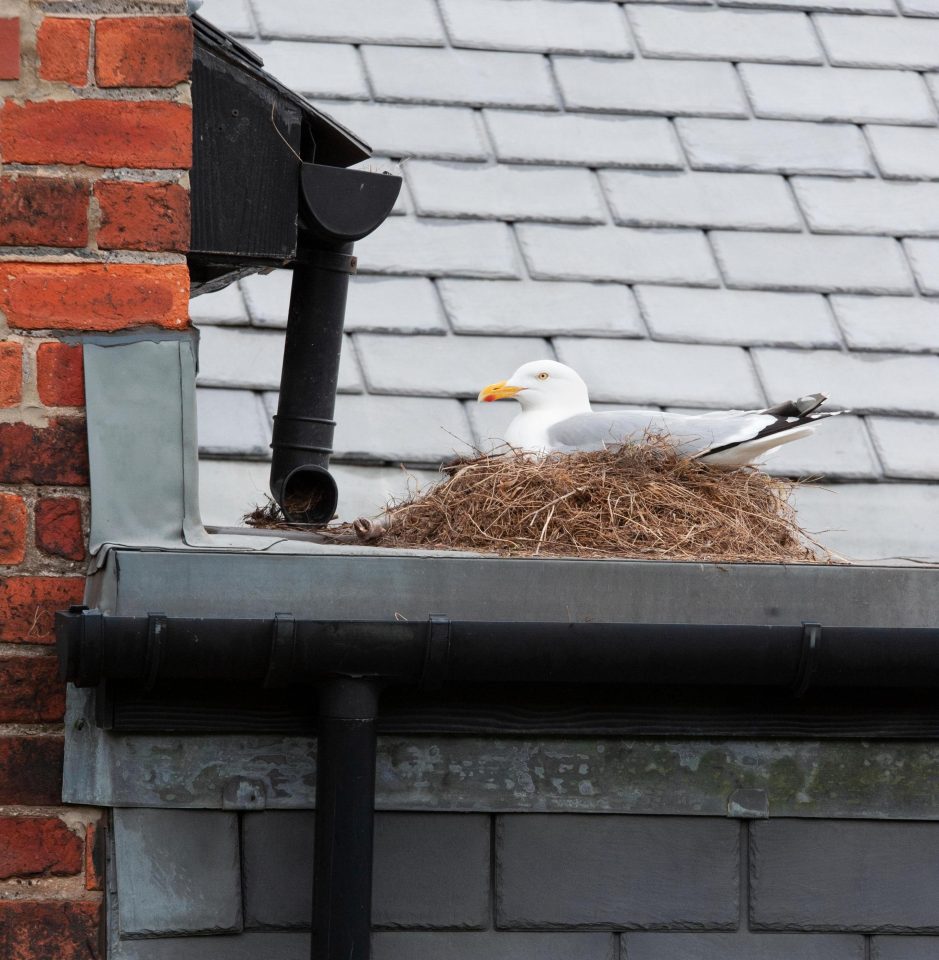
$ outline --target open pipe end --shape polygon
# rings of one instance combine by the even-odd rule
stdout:
[[[320,524],[325,523],[334,518],[338,501],[338,488],[335,480],[327,470],[315,465],[305,465],[296,468],[288,474],[279,490],[273,492],[288,522]]]

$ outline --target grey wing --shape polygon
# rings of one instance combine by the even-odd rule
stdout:
[[[580,414],[558,422],[548,429],[548,437],[553,449],[564,451],[593,450],[641,439],[647,433],[659,434],[668,438],[681,453],[689,455],[701,454],[713,448],[741,443],[754,438],[767,427],[777,421],[778,417],[753,411],[729,411],[698,416],[681,415],[652,410],[624,410]]]

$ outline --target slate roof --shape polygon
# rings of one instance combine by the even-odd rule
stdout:
[[[361,270],[350,291],[334,460],[344,518],[374,512],[409,480],[426,481],[442,458],[499,433],[513,412],[510,403],[481,407],[472,401],[481,385],[506,376],[523,360],[553,356],[578,368],[599,403],[704,409],[763,405],[821,389],[852,410],[770,461],[774,472],[825,478],[797,495],[802,521],[829,545],[855,557],[939,557],[939,298],[939,71],[939,7],[936,0],[728,0],[674,4],[596,0],[207,0],[199,13],[257,50],[269,71],[367,140],[376,150],[371,169],[400,168],[407,183],[393,217],[357,247]],[[274,274],[192,301],[192,315],[202,332],[199,402],[204,519],[231,524],[263,496],[290,276]]]

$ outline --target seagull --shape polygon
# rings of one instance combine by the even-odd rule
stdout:
[[[542,360],[522,364],[508,379],[487,385],[477,396],[481,403],[511,398],[517,400],[523,408],[506,429],[504,442],[517,451],[543,456],[548,453],[596,450],[642,439],[647,433],[666,436],[679,453],[731,469],[763,458],[777,447],[812,434],[816,422],[844,411],[815,412],[828,396],[820,392],[760,410],[727,410],[687,416],[650,409],[632,409],[593,413],[584,380],[572,368],[556,361]]]

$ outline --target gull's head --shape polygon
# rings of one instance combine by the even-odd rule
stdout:
[[[548,410],[555,409],[571,415],[590,410],[586,384],[572,368],[553,360],[539,360],[523,364],[506,380],[487,385],[478,395],[479,402],[491,402],[496,400],[512,398],[518,400],[524,410]]]

